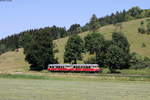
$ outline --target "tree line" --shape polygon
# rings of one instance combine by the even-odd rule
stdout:
[[[15,50],[21,47],[23,47],[24,42],[29,42],[27,41],[21,40],[27,36],[24,35],[28,34],[32,36],[36,35],[37,32],[39,32],[43,33],[48,32],[53,40],[56,39],[68,36],[75,34],[81,33],[82,32],[91,30],[96,29],[102,26],[104,26],[110,24],[114,24],[118,23],[135,19],[141,18],[150,17],[150,10],[148,9],[144,10],[138,7],[134,7],[128,10],[129,11],[124,10],[120,12],[113,13],[110,15],[105,16],[100,18],[97,18],[95,14],[92,16],[91,21],[83,26],[80,26],[80,24],[75,24],[71,25],[69,29],[68,30],[64,27],[59,27],[55,26],[42,28],[38,29],[26,30],[28,31],[21,32],[17,34],[12,35],[0,40],[0,54],[4,53],[5,52]],[[90,24],[91,24],[94,23],[96,24],[92,26],[92,29]]]

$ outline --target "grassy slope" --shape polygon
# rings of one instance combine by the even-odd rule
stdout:
[[[150,35],[144,35],[138,34],[137,29],[139,25],[141,20],[145,20],[143,19],[138,19],[140,20],[135,20],[128,22],[124,22],[123,25],[123,30],[122,30],[127,37],[131,45],[131,52],[136,52],[141,55],[150,57],[150,43],[149,38],[150,40]],[[23,50],[21,49],[20,48],[19,52],[8,52],[0,56],[0,72],[6,71],[4,72],[11,71],[22,71],[27,70],[28,63],[26,63],[24,59]],[[64,38],[62,38],[54,41],[56,44],[59,51],[56,55],[59,61],[59,63],[63,63],[63,60],[64,48],[67,41],[68,37]],[[103,27],[100,29],[99,30],[105,37],[107,39],[111,39],[111,34],[114,30],[116,28],[112,25],[108,25],[108,26]],[[85,33],[81,33],[80,35],[82,38],[86,36],[89,32],[83,32]],[[144,42],[146,45],[146,47],[144,48],[141,47]],[[88,58],[89,57],[86,53],[86,55],[84,55],[84,58]],[[79,62],[82,63],[84,62]]]
[[[139,34],[137,30],[138,26],[139,27],[141,20],[146,20],[144,19],[138,19],[140,20],[135,20],[127,22],[125,22],[121,25],[123,25],[123,29],[121,30],[125,33],[124,34],[128,39],[131,46],[131,52],[135,52],[143,56],[145,56],[150,57],[150,43],[149,38],[150,40],[150,35],[143,34]],[[56,57],[58,57],[59,62],[62,63],[63,63],[64,48],[67,41],[68,37],[64,38],[63,38],[56,40],[55,41],[56,45],[57,43],[57,47],[59,51],[56,55]],[[99,29],[99,33],[100,32],[104,35],[106,39],[111,39],[112,33],[115,29],[115,26],[113,25],[110,25],[103,27]],[[80,35],[82,38],[86,36],[86,35],[90,33],[88,32],[83,32],[85,33],[81,33]],[[143,42],[146,46],[147,47],[142,48],[142,46]],[[85,59],[86,58],[89,56],[85,55]]]
[[[13,71],[21,71],[28,68],[28,66],[27,68],[28,64],[27,61],[26,63],[24,59],[25,57],[23,53],[23,49],[19,49],[19,52],[9,52],[5,53],[0,56],[0,72],[5,72],[6,73],[10,71],[12,72]]]

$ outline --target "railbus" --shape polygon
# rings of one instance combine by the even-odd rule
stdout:
[[[102,71],[102,69],[98,67],[100,66],[97,64],[49,64],[48,67],[48,71],[55,72],[98,72]]]

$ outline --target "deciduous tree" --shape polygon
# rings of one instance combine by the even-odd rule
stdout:
[[[33,70],[40,70],[47,69],[48,65],[49,64],[53,64],[57,63],[56,58],[55,60],[54,55],[53,48],[54,48],[52,39],[51,38],[49,33],[43,33],[37,32],[35,36],[33,38],[31,42],[25,44],[24,49],[25,57],[26,61],[28,61],[30,65],[31,63],[30,69]]]
[[[70,36],[65,47],[64,60],[65,63],[72,63],[76,64],[77,62],[77,60],[82,60],[82,54],[84,51],[84,47],[83,40],[79,37],[81,36],[76,35],[72,35],[71,38]]]

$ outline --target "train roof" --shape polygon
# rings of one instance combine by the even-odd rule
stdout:
[[[98,64],[50,64],[47,66],[98,66]]]

